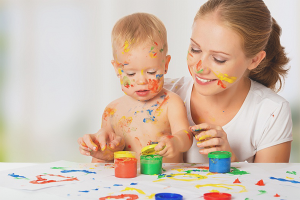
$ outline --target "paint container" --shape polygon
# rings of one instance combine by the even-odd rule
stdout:
[[[158,200],[182,200],[183,198],[183,196],[179,194],[173,193],[158,193],[156,194],[155,195],[155,199]]]
[[[210,193],[205,193],[204,195],[204,199],[207,200],[231,200],[231,194],[227,193],[212,192]]]
[[[162,159],[163,157],[159,155],[154,154],[152,155],[141,155],[140,158],[140,164],[141,174],[145,174],[149,175],[160,174],[162,173]]]
[[[208,154],[209,162],[209,171],[212,172],[222,173],[226,173],[230,172],[231,158],[231,152],[225,151],[213,151],[215,152],[211,152]]]
[[[114,163],[115,173],[115,177],[122,178],[133,178],[137,176],[137,162],[136,153],[132,151],[117,151],[119,152],[114,152]]]

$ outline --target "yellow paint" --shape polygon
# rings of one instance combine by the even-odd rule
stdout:
[[[184,130],[182,130],[186,133],[190,133],[188,131]]]
[[[214,175],[218,173],[214,173],[210,172],[205,175]]]
[[[145,196],[149,199],[153,199],[155,195],[155,193],[152,194],[148,196]]]
[[[141,75],[143,75],[143,70],[141,70]]]
[[[214,190],[214,189],[209,192],[213,192],[220,193],[218,190]]]
[[[126,187],[125,189],[120,192],[125,191],[131,190],[136,191],[140,194],[144,194],[146,193],[142,191],[142,190],[134,188]]]
[[[165,177],[167,178],[180,181],[195,181],[201,179],[206,179],[207,177],[208,176],[204,176],[197,174],[183,173],[179,173],[177,174],[172,174],[171,173],[172,177]],[[192,179],[181,179],[173,177],[173,176],[177,176],[190,177],[196,177]]]
[[[118,68],[118,74],[121,75],[122,75],[122,69],[120,68]]]
[[[183,169],[171,169],[173,170],[177,170],[175,171],[181,172],[185,170]]]
[[[293,180],[294,178],[289,177],[285,177],[288,179]]]
[[[166,180],[164,179],[159,179],[157,180],[152,181],[154,182],[160,182]]]
[[[234,77],[230,77],[226,74],[221,74],[223,73],[216,74],[216,73],[212,71],[222,82],[223,80],[229,83],[231,83],[236,82],[234,81],[238,78]]]
[[[124,42],[124,46],[122,54],[129,52],[130,48],[129,50],[129,42],[127,40]]]
[[[246,187],[242,185],[226,184],[204,184],[202,185],[198,185],[194,186],[197,188],[204,187],[214,187],[223,188],[227,189],[232,190],[232,187],[236,187],[235,186],[243,188],[237,193],[240,193],[247,192],[247,191]],[[232,192],[230,193],[234,193],[236,192]]]
[[[213,136],[210,135],[208,134],[203,136],[201,136],[200,138],[196,138],[198,139],[198,141],[204,140]]]

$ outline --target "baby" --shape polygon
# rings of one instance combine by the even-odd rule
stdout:
[[[191,146],[193,141],[193,136],[189,130],[189,126],[185,106],[180,97],[176,94],[163,88],[164,82],[164,75],[168,72],[168,67],[171,57],[167,53],[168,48],[167,41],[167,33],[163,24],[158,18],[153,15],[144,13],[137,13],[123,17],[117,22],[112,31],[112,39],[113,57],[112,64],[116,73],[120,80],[122,90],[125,94],[124,96],[111,102],[104,110],[101,129],[95,134],[87,134],[83,137],[78,139],[81,153],[85,155],[91,155],[93,158],[92,162],[108,161],[113,160],[113,152],[118,150],[133,151],[140,155],[142,148],[154,142],[159,142],[155,149],[159,155],[163,155],[163,162],[173,162],[171,163],[183,162],[183,152],[187,151]]]

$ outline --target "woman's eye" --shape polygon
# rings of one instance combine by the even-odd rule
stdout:
[[[219,63],[225,63],[227,61],[225,60],[219,60],[215,58],[214,59],[215,61]]]
[[[135,73],[127,73],[127,77],[128,75],[130,77],[135,75]]]
[[[157,73],[155,72],[157,71],[151,71],[147,72],[147,73],[152,75]]]
[[[203,52],[199,49],[195,49],[191,47],[191,52],[194,53],[200,53]]]

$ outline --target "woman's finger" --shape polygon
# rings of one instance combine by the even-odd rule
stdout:
[[[197,146],[199,147],[203,147],[218,146],[222,146],[224,144],[224,140],[221,138],[212,138],[207,140],[206,140],[200,143],[199,141],[197,144]]]

